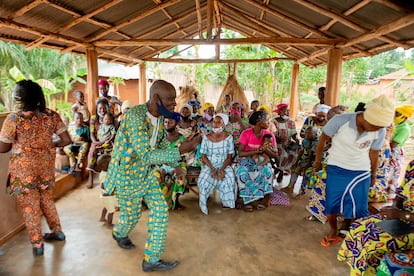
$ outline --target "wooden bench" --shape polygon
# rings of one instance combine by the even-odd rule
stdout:
[[[195,167],[191,166],[187,168],[187,174],[186,176],[189,190],[193,192],[198,196],[199,194],[197,188],[196,190],[197,184],[197,180],[201,171],[201,167]]]

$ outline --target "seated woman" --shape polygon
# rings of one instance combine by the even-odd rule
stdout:
[[[212,126],[213,122],[213,118],[215,113],[215,109],[213,104],[207,102],[203,104],[201,111],[203,113],[203,117],[199,118],[198,121],[198,129],[205,135],[210,133],[211,131]]]
[[[318,135],[322,134],[322,129],[326,124],[328,120],[327,119],[327,115],[331,107],[327,105],[323,104],[319,104],[316,108],[316,116],[308,116],[305,120],[301,129],[300,134],[301,137],[304,138],[306,129],[310,126],[316,127],[318,130]]]
[[[92,143],[91,143],[88,155],[88,165],[86,169],[89,171],[89,176],[88,181],[87,188],[93,188],[93,172],[99,171],[99,168],[96,166],[97,152],[102,150],[99,148],[102,144],[98,138],[98,132],[101,125],[103,125],[104,121],[105,114],[109,112],[109,105],[107,99],[99,99],[97,102],[95,115],[92,116],[90,122],[90,136]]]
[[[410,250],[414,249],[414,232],[396,237],[387,232],[377,224],[383,220],[392,220],[397,219],[412,225],[410,226],[414,231],[414,160],[412,160],[408,166],[404,180],[402,184],[396,200],[403,199],[402,204],[397,203],[392,207],[386,207],[382,209],[379,214],[360,219],[353,223],[351,229],[347,235],[340,248],[338,254],[338,260],[347,262],[351,269],[351,275],[376,275],[376,271],[385,254]]]
[[[282,103],[277,105],[276,109],[272,111],[275,112],[279,115],[272,120],[277,130],[274,132],[277,143],[278,154],[279,164],[278,168],[287,174],[291,173],[292,166],[295,164],[298,155],[299,141],[297,137],[297,133],[295,123],[295,121],[290,118],[288,112],[288,104]],[[281,181],[280,177],[278,182],[282,182]]]
[[[264,152],[271,158],[277,158],[276,140],[272,132],[267,129],[269,124],[267,111],[255,111],[249,118],[249,123],[254,126],[243,131],[240,137],[239,142],[238,152],[241,159],[236,171],[236,175],[239,189],[239,196],[243,199],[244,210],[250,212],[254,210],[253,203],[256,205],[258,210],[263,210],[269,205],[269,196],[273,191],[272,183],[273,171],[270,163],[266,164],[262,168],[258,168],[257,164],[252,158],[253,156]],[[262,144],[263,136],[269,133],[272,137],[272,144],[266,143]]]
[[[226,125],[225,130],[226,131],[232,135],[234,144],[237,149],[239,138],[243,130],[247,128],[247,127],[242,118],[242,105],[241,103],[237,101],[233,101],[231,104],[230,112],[229,123]]]
[[[164,164],[160,166],[155,168],[154,173],[157,178],[160,185],[161,190],[165,198],[168,205],[169,209],[173,210],[178,209],[183,209],[184,207],[179,202],[179,196],[183,194],[185,190],[186,186],[186,181],[185,176],[187,169],[186,163],[184,157],[179,163],[179,167],[183,170],[184,174],[183,177],[179,178],[176,177],[175,168]],[[180,120],[180,116],[177,112],[175,118],[164,118],[164,127],[166,131],[167,135],[167,139],[171,144],[169,145],[173,148],[178,146],[178,144],[185,140],[185,137],[178,132],[177,128],[177,124]]]
[[[228,121],[228,115],[224,114],[217,114],[214,118],[212,132],[203,137],[201,148],[202,159],[203,165],[197,182],[199,189],[199,203],[201,211],[205,214],[208,214],[207,201],[214,189],[218,190],[221,201],[224,207],[233,208],[235,207],[235,201],[236,189],[235,178],[233,170],[230,166],[232,162],[232,156],[234,153],[234,148],[233,139],[231,135],[223,130]]]

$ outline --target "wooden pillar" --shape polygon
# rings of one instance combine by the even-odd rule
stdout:
[[[290,112],[289,116],[294,120],[296,120],[298,113],[298,100],[299,96],[298,91],[298,83],[299,69],[299,65],[298,63],[294,63],[292,67],[291,79],[290,94],[290,101],[289,106]]]
[[[86,49],[87,69],[87,81],[86,85],[87,99],[87,105],[90,112],[92,114],[94,113],[96,104],[96,100],[99,96],[97,84],[98,80],[98,71],[97,52],[93,49]]]
[[[339,104],[340,94],[341,73],[342,69],[342,64],[343,52],[342,48],[335,48],[329,50],[328,56],[327,75],[326,87],[325,104],[329,105],[333,107]]]
[[[145,63],[141,63],[139,66],[140,71],[139,86],[139,91],[138,98],[139,104],[144,104],[146,101],[147,90],[146,85],[147,81],[146,76],[146,65]]]

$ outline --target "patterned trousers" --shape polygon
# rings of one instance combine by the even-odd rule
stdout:
[[[59,218],[56,207],[54,202],[52,190],[48,189],[44,190],[36,189],[30,189],[27,194],[21,194],[17,195],[17,200],[22,212],[26,228],[28,231],[30,240],[33,245],[39,245],[43,243],[43,240],[41,228],[41,218],[43,214],[46,219],[50,229],[53,232],[61,232],[61,226]]]
[[[164,251],[166,235],[168,223],[168,206],[159,186],[158,182],[155,178],[150,178],[148,191],[145,193],[143,198],[138,197],[136,193],[132,195],[123,195],[118,193],[117,196],[118,203],[120,207],[120,215],[118,220],[113,229],[114,235],[118,237],[127,237],[139,220],[142,214],[142,201],[143,199],[149,209],[148,224],[148,236],[145,246],[144,255],[146,262],[157,262]]]
[[[72,166],[76,164],[81,164],[88,154],[89,147],[89,143],[84,141],[85,142],[81,142],[77,143],[82,145],[79,146],[78,154],[75,156],[74,152],[72,150],[73,145],[69,145],[64,147],[63,149],[65,153],[69,158]],[[77,158],[77,162],[76,160]]]

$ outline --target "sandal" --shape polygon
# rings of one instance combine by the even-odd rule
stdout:
[[[304,219],[304,221],[315,221],[315,222],[319,221],[315,216],[311,215],[310,216],[306,216]]]
[[[254,211],[253,206],[249,205],[245,205],[243,208],[244,211],[249,212],[253,212]]]
[[[257,206],[257,210],[263,210],[267,208],[268,207],[262,204],[258,204]]]
[[[327,236],[325,236],[321,241],[321,243],[320,241],[321,246],[325,247],[329,247],[333,245],[334,244],[338,243],[342,241],[342,238],[339,236],[338,236],[331,238]]]

